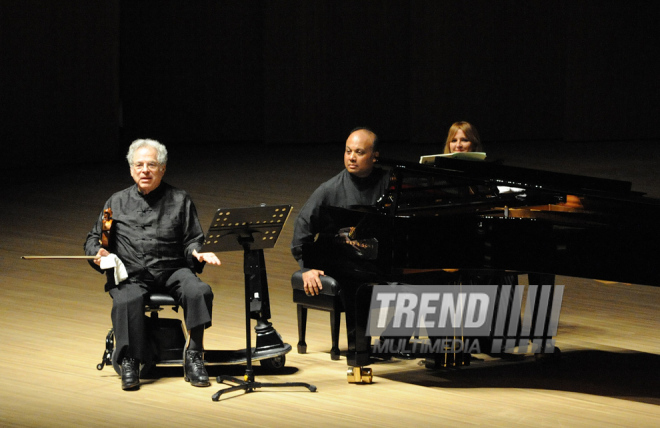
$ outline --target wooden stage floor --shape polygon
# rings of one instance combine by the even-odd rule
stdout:
[[[300,388],[262,388],[250,394],[234,393],[214,403],[210,396],[222,387],[214,382],[210,388],[193,388],[183,380],[181,367],[159,367],[153,379],[144,379],[140,391],[124,392],[112,367],[97,372],[110,322],[111,299],[103,290],[103,278],[82,260],[21,261],[22,254],[80,254],[87,233],[108,196],[132,183],[125,161],[66,166],[55,172],[36,167],[22,171],[3,189],[0,216],[0,427],[138,426],[153,427],[186,426],[345,427],[362,426],[637,426],[656,426],[660,420],[660,323],[657,316],[660,300],[660,288],[559,276],[557,283],[566,285],[557,341],[564,354],[557,364],[539,364],[530,356],[515,364],[481,355],[468,369],[433,372],[420,364],[421,360],[396,360],[374,365],[374,384],[360,385],[346,383],[346,360],[331,361],[328,313],[310,310],[306,355],[296,354],[296,310],[291,298],[290,275],[297,267],[288,250],[296,214],[316,186],[342,169],[342,144],[335,146],[225,146],[221,149],[172,150],[165,180],[190,192],[205,228],[209,225],[216,208],[291,203],[295,208],[277,247],[266,252],[273,326],[294,349],[288,356],[285,369],[277,375],[267,374],[255,363],[256,379],[265,382],[310,382],[318,387],[316,394]],[[508,164],[633,181],[633,188],[660,198],[659,150],[640,142],[636,150],[619,151],[620,144],[586,144],[579,146],[511,143],[490,146],[489,156],[504,159]],[[222,267],[207,267],[201,277],[214,289],[214,325],[204,338],[207,349],[243,349],[244,331],[242,253],[221,253]],[[383,155],[411,160],[439,150],[435,147],[398,145]],[[209,373],[243,376],[244,366],[212,366]],[[340,348],[346,349],[343,321]]]

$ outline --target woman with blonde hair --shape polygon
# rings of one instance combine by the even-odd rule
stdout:
[[[449,130],[448,135],[444,149],[444,154],[460,152],[483,152],[483,146],[476,128],[468,122],[462,121],[453,123]]]

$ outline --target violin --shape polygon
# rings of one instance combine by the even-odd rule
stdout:
[[[100,242],[103,248],[109,251],[114,241],[114,231],[112,215],[112,208],[108,208],[103,211],[102,230]]]
[[[114,237],[114,226],[112,216],[112,208],[106,208],[103,212],[101,239],[98,241],[101,243],[102,247],[109,251],[111,246],[113,245]],[[22,256],[21,259],[79,259],[92,260],[100,258],[99,256]]]

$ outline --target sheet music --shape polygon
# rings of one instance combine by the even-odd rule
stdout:
[[[434,164],[437,157],[442,157],[449,158],[465,160],[486,160],[486,152],[456,152],[456,153],[425,155],[420,157],[419,164]]]

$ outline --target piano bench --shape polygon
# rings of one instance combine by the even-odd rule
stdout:
[[[303,286],[302,271],[297,271],[292,275],[291,282],[293,290],[293,300],[297,305],[297,315],[299,340],[297,345],[298,353],[302,354],[306,353],[307,345],[305,341],[306,332],[307,314],[307,309],[316,309],[330,312],[330,320],[332,344],[331,351],[331,360],[338,360],[340,356],[338,344],[341,318],[341,314],[344,310],[339,294],[339,285],[335,279],[327,275],[321,277],[322,287],[321,294],[314,296],[309,296],[305,294]]]

